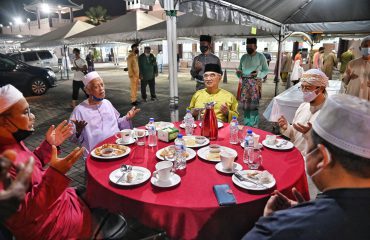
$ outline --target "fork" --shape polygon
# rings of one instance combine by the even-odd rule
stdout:
[[[244,177],[238,172],[235,172],[234,174],[238,179],[238,180],[243,182],[243,181],[252,183],[256,185],[257,186],[258,186],[263,189],[269,189],[264,185],[262,184],[257,182]]]
[[[276,145],[276,147],[280,148],[281,147],[287,144],[289,142],[287,140],[283,140],[281,143]]]

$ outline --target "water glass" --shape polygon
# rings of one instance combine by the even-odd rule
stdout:
[[[246,133],[245,129],[243,125],[238,125],[238,130],[239,128],[238,134],[238,138],[240,143],[244,142],[246,134]]]
[[[260,149],[254,149],[249,156],[248,161],[248,168],[252,170],[257,170],[262,164],[263,159],[262,158],[262,153]]]

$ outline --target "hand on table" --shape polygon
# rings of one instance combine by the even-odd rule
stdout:
[[[55,128],[55,126],[53,125],[49,128],[46,134],[46,139],[49,144],[52,145],[60,146],[63,142],[73,134],[73,127],[72,123],[67,123],[67,120],[65,120],[62,122]]]
[[[293,187],[292,192],[296,200],[292,200],[288,198],[276,189],[272,194],[272,195],[266,204],[265,209],[264,207],[264,212],[263,216],[268,216],[272,215],[275,211],[282,210],[295,206],[299,203],[305,202],[305,200],[299,191],[295,188],[294,189]]]
[[[51,164],[49,165],[62,174],[63,174],[67,173],[72,166],[82,155],[85,149],[84,147],[80,148],[81,147],[76,147],[73,151],[64,158],[58,158],[57,153],[57,149],[55,145],[52,146],[52,151],[50,163]]]
[[[229,109],[227,105],[225,104],[227,103],[223,103],[222,105],[221,103],[220,110],[224,116],[225,114],[227,117],[229,113]]]
[[[299,123],[293,124],[294,129],[298,130],[296,131],[303,133],[301,134],[305,134],[312,128],[312,124],[309,122],[307,122],[307,126],[304,125]]]
[[[288,123],[285,117],[282,115],[278,120],[278,124],[280,128],[284,130],[284,131],[287,130],[288,126]]]
[[[78,138],[81,134],[83,130],[87,124],[87,122],[83,120],[80,121],[76,120],[70,120],[74,123],[76,130],[76,137]]]
[[[126,117],[129,121],[131,119],[142,109],[136,109],[135,105],[134,107],[133,107],[127,112]]]

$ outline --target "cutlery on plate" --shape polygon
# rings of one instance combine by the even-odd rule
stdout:
[[[280,148],[281,147],[287,145],[288,141],[287,140],[283,140],[282,142],[276,145],[276,147]]]
[[[243,182],[243,181],[252,183],[256,185],[257,186],[258,186],[263,189],[269,189],[266,186],[260,183],[244,177],[238,172],[235,172],[234,174],[237,179],[238,177],[238,180]]]
[[[122,173],[122,175],[120,176],[116,182],[117,183],[118,183],[122,180],[126,173],[131,171],[132,170],[132,166],[130,165],[122,164],[120,168],[120,170]]]

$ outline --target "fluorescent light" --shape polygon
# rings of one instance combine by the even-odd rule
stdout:
[[[41,10],[46,13],[50,13],[50,8],[48,4],[46,3],[42,3],[41,6]]]
[[[22,20],[22,18],[20,17],[15,17],[14,20],[15,24],[19,25],[23,23]]]

